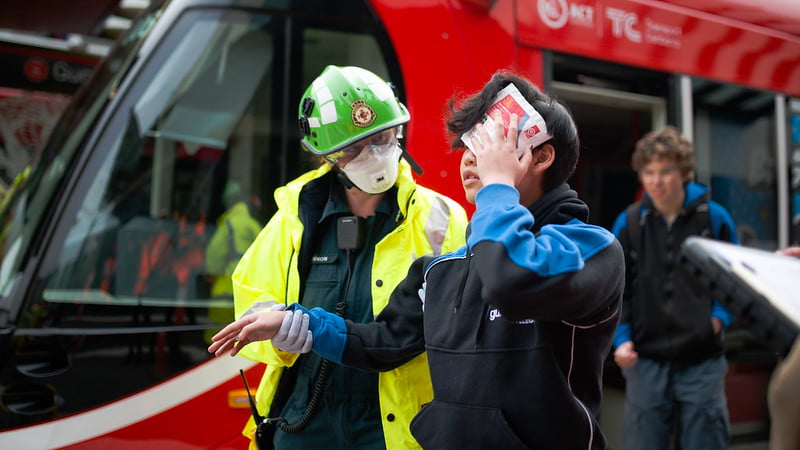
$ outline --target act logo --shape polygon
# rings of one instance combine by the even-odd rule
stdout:
[[[568,24],[586,27],[594,27],[594,7],[586,4],[581,4],[580,1],[573,1],[569,3],[565,0],[538,0],[537,7],[538,12],[541,19],[545,25],[553,29],[558,29],[562,28]]]
[[[569,16],[566,0],[538,0],[538,11],[541,19],[548,27],[556,29],[562,28],[568,22]]]

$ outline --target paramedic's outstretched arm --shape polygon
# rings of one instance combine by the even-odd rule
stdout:
[[[263,311],[246,315],[228,325],[212,337],[212,343],[207,350],[217,356],[230,352],[231,356],[235,356],[244,346],[252,342],[267,340],[272,338],[279,333],[282,326],[290,326],[295,322],[286,318],[291,319],[297,313],[282,311]]]
[[[313,343],[312,333],[309,329],[309,316],[300,311],[295,311],[290,314],[286,314],[279,330],[271,340],[273,346],[282,351],[292,353],[306,353],[310,351]]]
[[[308,310],[297,304],[290,305],[290,309],[301,310],[310,316],[310,329],[313,334],[313,351],[323,357],[337,363],[372,371],[384,371],[396,368],[414,358],[425,350],[423,319],[422,287],[424,286],[424,269],[432,258],[423,256],[410,265],[406,278],[393,290],[387,305],[372,323],[354,323],[318,307]]]

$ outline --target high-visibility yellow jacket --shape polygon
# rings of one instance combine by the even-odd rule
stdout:
[[[239,260],[261,230],[262,226],[257,220],[250,215],[246,202],[238,202],[227,211],[221,215],[217,221],[217,228],[205,251],[205,261],[207,273],[217,276],[211,290],[211,297],[233,296],[231,276]]]
[[[412,177],[410,168],[405,161],[401,161],[400,172],[396,183],[399,211],[402,217],[398,225],[376,245],[371,277],[372,307],[376,315],[386,306],[393,288],[404,278],[410,264],[420,256],[452,251],[464,245],[467,216],[463,208],[453,200],[416,184]],[[288,304],[299,300],[300,279],[298,269],[298,256],[304,229],[298,210],[300,192],[306,184],[330,171],[328,164],[307,173],[274,191],[278,209],[239,262],[232,278],[234,293],[235,313],[238,318],[256,302],[271,300]],[[424,403],[431,401],[432,393],[426,356],[422,354],[400,367],[379,375],[379,393],[382,422],[387,450],[420,448],[409,432],[409,423]],[[274,348],[268,340],[251,344],[243,348],[240,354],[250,359],[268,364],[255,396],[259,413],[266,417],[284,367],[293,365],[298,355],[282,352]],[[251,440],[255,426],[251,418],[242,433]]]
[[[209,308],[208,313],[209,320],[224,325],[233,320],[234,311],[232,299],[233,291],[231,276],[239,260],[261,230],[261,224],[250,215],[249,208],[245,202],[241,201],[236,203],[227,211],[221,215],[217,222],[217,228],[205,250],[205,262],[207,273],[215,277],[210,293],[217,303]],[[205,341],[211,343],[211,337],[220,329],[209,329],[204,332]]]

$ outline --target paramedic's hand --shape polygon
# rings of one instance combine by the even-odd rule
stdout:
[[[632,341],[628,341],[618,346],[614,353],[614,359],[620,368],[628,368],[633,367],[636,363],[638,359],[638,353],[634,351],[633,343]]]
[[[313,343],[312,333],[309,329],[309,316],[300,310],[296,310],[286,315],[278,331],[271,341],[273,346],[285,352],[296,353],[306,353],[310,351]]]
[[[519,160],[516,155],[516,145],[518,133],[518,125],[519,119],[514,113],[510,117],[508,135],[504,137],[504,128],[502,116],[498,111],[493,117],[495,124],[493,129],[486,128],[481,122],[475,126],[481,141],[473,138],[472,143],[477,162],[478,174],[484,186],[489,184],[498,183],[516,187],[519,182],[524,178],[533,159],[531,150],[523,151]]]
[[[793,247],[789,247],[779,250],[777,250],[776,253],[788,256],[796,257],[800,257],[800,246],[791,246]]]
[[[228,353],[232,356],[236,355],[242,347],[252,342],[271,339],[279,330],[286,316],[292,316],[290,312],[269,310],[248,314],[228,325],[212,337],[212,344],[208,347],[208,351],[218,356]]]

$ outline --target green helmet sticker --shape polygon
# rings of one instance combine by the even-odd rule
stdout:
[[[410,114],[406,108],[396,97],[390,85],[372,72],[358,67],[343,67],[330,65],[312,83],[305,92],[300,103],[298,111],[303,147],[310,152],[321,156],[335,152],[359,140],[387,129],[407,123],[410,119]]]

